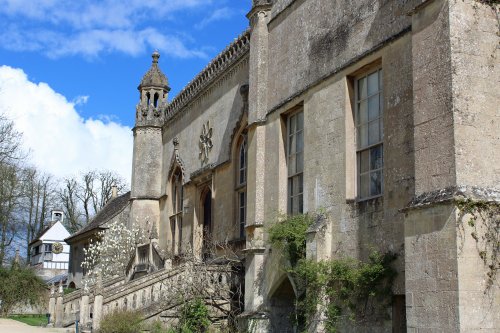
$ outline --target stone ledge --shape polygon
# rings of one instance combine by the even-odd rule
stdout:
[[[455,200],[460,200],[469,199],[478,201],[495,202],[500,202],[500,191],[492,188],[486,188],[464,185],[457,186],[452,186],[442,189],[421,194],[415,197],[406,207],[401,210],[403,212],[411,210],[423,208],[434,205],[449,203]]]

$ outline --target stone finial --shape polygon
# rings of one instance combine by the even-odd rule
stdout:
[[[158,62],[159,56],[160,58],[160,52],[159,54],[158,50],[155,50],[152,55],[153,60],[152,62],[153,64],[157,64]]]
[[[167,77],[161,70],[158,65],[158,62],[160,55],[158,51],[154,51],[152,55],[152,64],[149,70],[144,75],[138,88],[140,91],[144,88],[159,88],[164,90],[168,92],[170,89]]]

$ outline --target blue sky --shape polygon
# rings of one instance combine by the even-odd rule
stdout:
[[[137,86],[150,65],[152,51],[157,48],[161,54],[160,66],[169,78],[171,89],[170,100],[217,54],[249,25],[245,15],[250,8],[251,0],[77,0],[0,0],[0,112],[8,115],[25,135],[26,146],[32,153],[33,163],[58,176],[76,172],[78,164],[84,169],[93,166],[112,169],[119,159],[122,165],[131,154],[131,134],[138,95]],[[107,157],[111,149],[126,151],[111,164]],[[83,163],[80,155],[83,146],[94,163],[90,165]],[[63,154],[68,165],[63,167],[54,156]],[[128,164],[119,171],[127,178]],[[116,140],[126,141],[122,146],[117,142],[109,142]],[[61,141],[75,141],[64,146]],[[94,147],[98,153],[92,155]],[[103,147],[107,142],[112,146]]]

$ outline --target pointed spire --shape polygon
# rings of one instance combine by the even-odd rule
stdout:
[[[143,77],[140,84],[138,88],[140,90],[144,88],[159,88],[167,91],[167,93],[170,89],[166,75],[162,72],[158,65],[158,61],[160,57],[160,53],[156,50],[152,54],[152,64],[150,68]]]

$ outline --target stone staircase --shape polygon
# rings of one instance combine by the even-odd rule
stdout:
[[[74,325],[77,319],[81,327],[88,328],[98,326],[101,317],[116,310],[140,310],[146,320],[160,317],[165,321],[176,321],[176,308],[190,298],[194,294],[202,296],[211,308],[211,317],[217,321],[224,321],[224,312],[232,306],[231,298],[233,286],[240,281],[237,273],[226,265],[211,265],[204,263],[185,263],[172,267],[167,264],[165,268],[132,280],[125,277],[112,279],[104,281],[101,288],[91,288],[91,292],[85,294],[81,289],[66,295],[62,295],[62,289],[57,296],[52,292],[50,304],[54,304],[52,316],[55,326],[69,327]]]

